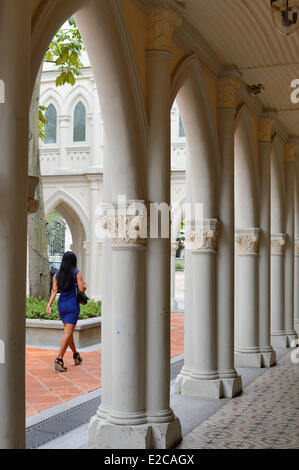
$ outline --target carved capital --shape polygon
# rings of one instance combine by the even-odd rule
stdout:
[[[145,246],[147,243],[147,215],[122,215],[118,214],[116,215],[108,215],[103,218],[103,228],[108,231],[108,235],[112,240],[113,244],[124,244],[128,245],[132,244]]]
[[[296,239],[295,241],[294,248],[294,252],[295,256],[299,256],[299,239]]]
[[[223,77],[218,80],[217,87],[217,108],[236,109],[238,104],[237,99],[237,91],[240,86],[240,82],[238,79],[229,77]]]
[[[272,137],[273,127],[275,123],[275,119],[267,118],[262,118],[259,120],[258,131],[258,141],[261,142],[267,143],[271,143],[272,139]]]
[[[284,255],[286,242],[286,235],[282,233],[281,234],[271,235],[271,255]]]
[[[185,243],[186,249],[204,251],[217,251],[218,234],[219,235],[218,227],[218,223],[217,219],[208,219],[203,222],[202,228],[198,229],[187,228],[185,231]]]
[[[236,233],[235,239],[238,246],[238,255],[257,255],[259,250],[259,228],[254,228],[252,229],[238,230]]]
[[[296,144],[294,143],[288,143],[285,145],[284,152],[284,161],[290,163],[295,162],[296,148]]]
[[[181,24],[182,20],[181,16],[168,6],[159,6],[151,9],[151,10],[147,17],[147,39],[146,50],[156,50],[171,51],[171,37],[175,26],[179,26]]]

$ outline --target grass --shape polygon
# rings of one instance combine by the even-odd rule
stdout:
[[[26,318],[33,319],[41,319],[56,320],[60,320],[58,311],[57,300],[54,301],[52,305],[52,313],[50,316],[46,314],[46,308],[49,301],[41,298],[27,297],[26,302]],[[101,316],[101,302],[90,301],[85,305],[80,305],[80,312],[79,319],[84,319]]]

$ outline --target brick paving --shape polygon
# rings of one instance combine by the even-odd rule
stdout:
[[[71,351],[67,351],[64,358],[65,365],[69,368],[66,373],[58,373],[54,371],[54,360],[56,356],[56,350],[50,350],[31,348],[26,348],[26,416],[28,417],[44,410],[60,404],[86,393],[101,387],[101,349],[95,351],[82,354],[84,361],[82,366],[75,366],[73,360]],[[171,314],[171,357],[182,354],[184,349],[184,316],[181,314]]]

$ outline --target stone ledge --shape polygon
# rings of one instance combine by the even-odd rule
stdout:
[[[26,346],[39,347],[39,346],[53,348],[59,347],[64,327],[62,321],[57,320],[26,319]],[[74,338],[76,345],[80,348],[92,346],[101,342],[101,317],[94,317],[87,319],[80,320],[79,319],[74,331]]]

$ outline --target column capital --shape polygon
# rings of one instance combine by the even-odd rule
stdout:
[[[297,144],[293,142],[289,142],[285,144],[284,151],[284,162],[291,163],[295,162],[296,149],[297,145]]]
[[[249,228],[247,229],[241,229],[237,230],[235,236],[235,240],[238,245],[238,255],[257,255],[259,251],[259,247],[260,229],[258,228]]]
[[[148,212],[144,204],[145,209],[143,213],[140,213],[137,208],[134,214],[134,207],[131,211],[132,205],[128,205],[122,207],[122,206],[107,208],[106,215],[102,216],[101,221],[102,228],[106,231],[108,238],[112,239],[113,245],[140,246],[147,246],[148,215]],[[144,201],[135,201],[139,204]]]
[[[182,20],[181,16],[169,6],[159,6],[152,8],[147,16],[147,37],[146,50],[158,50],[170,52],[171,48],[171,39],[172,33],[175,27],[181,24]]]
[[[295,256],[298,256],[299,258],[299,238],[297,238],[295,239],[294,248],[294,252]]]
[[[275,117],[265,116],[267,115],[262,115],[259,120],[258,125],[258,141],[264,143],[272,143],[273,128],[276,122],[276,121]]]
[[[278,233],[280,234],[272,234],[271,237],[271,255],[283,255],[285,251],[286,239],[286,234],[282,233]]]
[[[240,81],[236,78],[227,76],[223,76],[218,79],[217,86],[217,107],[225,109],[236,109],[238,104],[237,99],[237,92],[240,87]]]
[[[186,249],[194,250],[203,252],[207,252],[211,251],[215,252],[217,249],[218,238],[219,232],[219,220],[212,218],[210,219],[205,219],[203,222],[202,228],[197,228],[193,229],[190,227],[186,227],[185,234],[185,245]]]
[[[58,124],[59,122],[60,127],[70,127],[71,119],[69,115],[58,115],[57,118]]]

